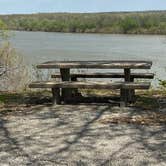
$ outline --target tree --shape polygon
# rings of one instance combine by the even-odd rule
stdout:
[[[137,22],[134,18],[129,17],[125,18],[121,23],[121,26],[123,30],[124,33],[128,33],[127,32],[134,29],[138,27],[138,23]]]

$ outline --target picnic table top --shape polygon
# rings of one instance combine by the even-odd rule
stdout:
[[[123,69],[127,68],[132,69],[150,69],[152,65],[152,62],[150,61],[50,61],[48,62],[47,62],[37,65],[37,68],[44,69],[64,68],[92,68],[109,69]]]

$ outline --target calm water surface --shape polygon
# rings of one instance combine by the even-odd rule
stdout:
[[[154,35],[121,35],[99,34],[81,34],[59,33],[35,32],[14,32],[14,35],[11,40],[13,44],[25,57],[27,64],[35,64],[46,61],[53,60],[149,60],[153,61],[153,66],[152,71],[156,73],[156,78],[166,79],[166,36]]]

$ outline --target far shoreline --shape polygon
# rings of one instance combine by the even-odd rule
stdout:
[[[141,12],[131,12],[99,13],[47,13],[29,14],[7,15],[0,15],[0,19],[6,26],[10,30],[26,31],[30,31],[37,32],[37,31],[44,32],[58,32],[66,33],[97,34],[113,34],[142,35],[166,35],[166,11],[146,11]]]
[[[123,33],[107,33],[93,32],[95,33],[89,32],[81,32],[83,33],[79,32],[58,32],[54,31],[56,32],[48,31],[35,31],[21,30],[17,30],[9,29],[10,32],[31,32],[36,33],[34,32],[39,33],[43,33],[41,32],[46,33],[50,33],[65,34],[79,34],[84,35],[82,34],[89,35],[87,34],[92,35],[115,35],[119,36],[117,35],[126,36],[166,36],[166,34],[157,34],[151,33],[153,34],[145,33],[146,34],[140,33],[141,34],[135,33],[136,34],[130,33],[127,34]]]

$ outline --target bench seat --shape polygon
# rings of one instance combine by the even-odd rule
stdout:
[[[39,82],[34,82],[30,84],[29,83],[29,88],[51,88],[52,90],[53,96],[55,100],[56,103],[59,104],[61,103],[60,94],[60,88],[67,88],[71,89],[72,88],[89,89],[120,89],[122,93],[120,94],[122,95],[124,94],[124,90],[135,89],[149,89],[150,87],[150,83],[148,82],[104,82],[86,81],[77,81],[79,82],[73,81],[56,82],[52,81],[37,81]],[[123,102],[128,102],[125,100],[125,96],[121,96],[121,99],[126,101]]]
[[[71,78],[124,78],[124,73],[73,73],[72,75],[71,73]],[[154,73],[131,73],[131,77],[132,79],[136,78],[145,79],[153,79],[154,77]],[[51,78],[61,78],[61,76],[58,72],[58,74],[51,75]]]
[[[98,82],[92,81],[94,82],[90,81],[87,82],[79,81],[78,82],[72,81],[56,82],[52,81],[40,81],[42,82],[38,81],[40,82],[34,82],[29,85],[30,88],[80,88],[84,89],[88,88],[99,89],[120,89],[122,85],[122,83],[120,82]]]
[[[105,82],[85,81],[77,81],[79,82],[71,81],[58,82],[50,81],[36,81],[38,82],[34,82],[30,84],[29,83],[29,88],[81,88],[86,89],[90,88],[95,89],[128,89],[149,89],[150,85],[150,82]]]

